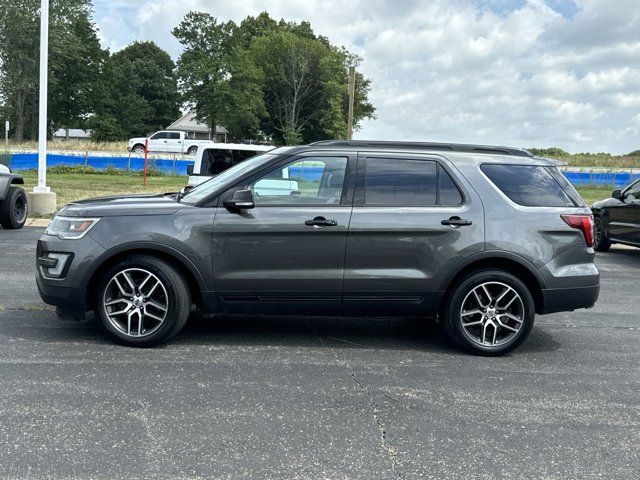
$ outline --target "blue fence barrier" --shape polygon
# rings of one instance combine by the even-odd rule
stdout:
[[[82,156],[55,154],[47,154],[47,166],[68,165],[66,166],[86,165],[98,170],[102,170],[109,167],[140,172],[143,168],[144,159],[137,156],[128,157],[110,156]],[[620,188],[625,186],[640,178],[640,173],[622,172],[586,172],[562,171],[568,180],[574,185],[578,186],[589,185],[605,185]],[[194,164],[193,160],[155,158],[149,160],[149,167],[167,174],[186,175],[187,166]],[[10,155],[9,165],[13,170],[17,171],[37,168],[37,153],[14,153]],[[319,179],[323,170],[321,166],[300,166],[290,168],[290,177],[310,181],[315,181]]]
[[[103,170],[110,167],[124,170],[141,171],[144,167],[144,159],[137,156],[128,157],[102,156],[83,156],[52,154],[47,154],[47,166],[77,166],[82,165],[89,166],[97,170]],[[148,168],[153,168],[167,174],[186,175],[187,166],[194,164],[193,160],[170,159],[158,158],[152,158],[148,160]],[[11,169],[17,171],[37,168],[37,153],[13,153],[9,161],[9,165]]]
[[[640,178],[640,173],[620,172],[583,172],[563,171],[563,174],[574,186],[589,185],[614,186],[618,188],[621,188],[632,183]]]

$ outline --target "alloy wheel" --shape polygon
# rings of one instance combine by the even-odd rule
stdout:
[[[485,347],[495,347],[506,344],[516,337],[523,325],[525,308],[522,299],[515,289],[506,284],[499,282],[486,282],[474,287],[465,297],[460,308],[460,321],[464,334],[475,344]]]
[[[103,295],[103,309],[110,324],[119,332],[130,337],[143,337],[153,334],[166,320],[169,307],[169,302],[166,288],[160,279],[154,274],[142,268],[129,268],[116,273],[108,282]]]

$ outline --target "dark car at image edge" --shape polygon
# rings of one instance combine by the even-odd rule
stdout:
[[[592,206],[595,224],[595,250],[600,251],[606,251],[615,243],[638,247],[640,248],[640,179],[621,190],[617,189],[612,192],[611,198],[596,202]]]
[[[212,318],[222,314],[366,317],[439,318],[449,338],[460,347],[477,354],[500,355],[512,351],[528,337],[535,315],[593,307],[599,292],[599,273],[593,262],[593,219],[590,209],[557,169],[557,163],[511,147],[401,142],[323,141],[300,147],[282,147],[244,161],[186,193],[178,195],[137,195],[85,200],[62,207],[37,245],[37,283],[43,301],[57,306],[60,314],[81,317],[90,309],[114,340],[130,346],[152,346],[166,341],[182,329],[193,308]]]

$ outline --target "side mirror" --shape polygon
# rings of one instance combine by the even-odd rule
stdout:
[[[194,167],[194,166],[195,165],[191,164],[187,166],[186,171],[189,176],[193,175]]]
[[[252,190],[248,189],[238,190],[234,192],[230,200],[224,201],[224,206],[230,210],[251,209],[255,207]]]
[[[617,189],[613,191],[611,197],[618,200],[623,200],[623,198],[621,190]]]

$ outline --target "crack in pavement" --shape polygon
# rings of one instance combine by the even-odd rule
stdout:
[[[399,455],[398,450],[387,442],[387,432],[385,426],[380,417],[381,410],[377,402],[367,387],[359,380],[351,367],[345,360],[341,359],[335,349],[331,348],[333,354],[337,363],[345,368],[358,388],[364,392],[368,398],[368,402],[372,408],[372,415],[377,428],[379,432],[379,444],[385,455],[391,459],[391,470],[400,479],[404,478],[402,474],[399,470]],[[319,337],[322,342],[325,343],[323,338]],[[386,394],[382,393],[385,397],[389,398]]]

